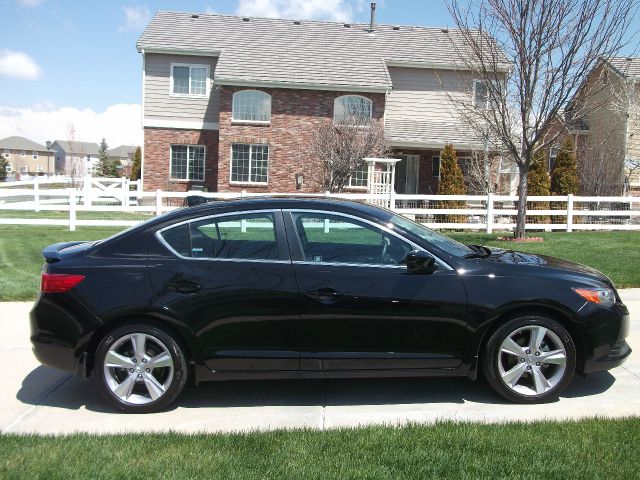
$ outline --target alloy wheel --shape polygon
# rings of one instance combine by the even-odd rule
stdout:
[[[511,390],[521,395],[528,396],[534,396],[541,395],[554,389],[562,380],[566,369],[567,359],[567,352],[563,343],[557,334],[547,328],[537,325],[531,325],[516,329],[505,338],[501,343],[497,357],[499,375],[503,383]]]
[[[109,349],[105,356],[103,366],[105,381],[111,392],[121,401],[127,404],[142,405],[156,401],[166,393],[174,378],[174,366],[173,359],[166,345],[155,337],[144,333],[132,333],[119,338]]]

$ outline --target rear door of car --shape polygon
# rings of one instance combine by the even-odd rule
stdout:
[[[149,261],[153,286],[159,302],[190,327],[199,340],[207,367],[216,371],[297,370],[299,365],[299,291],[290,259],[280,209],[226,213],[197,219],[161,230],[156,237],[161,246]]]
[[[437,261],[438,269],[430,274],[411,274],[404,265],[406,254],[417,247],[390,229],[350,215],[325,211],[285,210],[285,222],[295,270],[301,291],[301,370],[453,369],[459,366],[464,353],[467,325],[466,319],[467,297],[459,274],[443,262]]]

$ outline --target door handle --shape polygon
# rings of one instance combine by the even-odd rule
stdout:
[[[198,292],[202,289],[201,285],[194,282],[188,281],[179,281],[177,282],[169,282],[165,284],[166,288],[181,294],[193,294]]]
[[[334,303],[340,299],[343,295],[335,290],[331,288],[322,288],[317,290],[312,290],[305,292],[306,295],[321,303],[328,304]]]

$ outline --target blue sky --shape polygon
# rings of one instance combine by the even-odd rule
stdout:
[[[104,134],[110,145],[140,142],[141,57],[134,45],[152,14],[158,10],[205,12],[259,16],[282,16],[288,18],[310,18],[367,22],[369,18],[369,0],[222,0],[184,1],[156,0],[152,1],[70,0],[0,0],[0,62],[0,138],[17,133],[42,143],[47,139],[65,138],[72,123],[78,140],[98,141]],[[383,0],[377,2],[377,21],[383,23],[439,26],[452,25],[451,19],[440,0]]]

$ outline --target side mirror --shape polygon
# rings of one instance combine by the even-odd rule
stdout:
[[[437,269],[436,265],[435,258],[426,252],[421,250],[413,250],[407,254],[405,261],[407,269],[410,273],[421,274],[426,274],[433,273]]]

